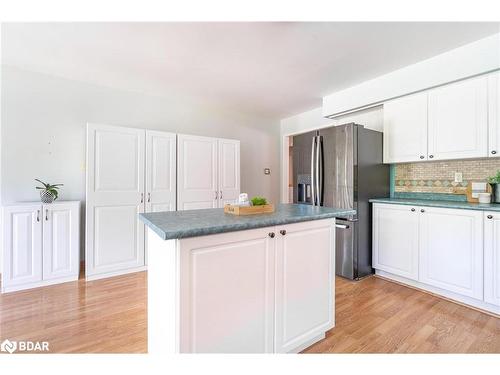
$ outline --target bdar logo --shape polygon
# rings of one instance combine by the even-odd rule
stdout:
[[[12,354],[12,353],[16,351],[17,347],[17,342],[13,342],[7,339],[0,344],[0,350],[3,352],[7,352]]]

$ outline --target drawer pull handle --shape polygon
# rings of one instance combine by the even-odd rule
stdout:
[[[422,155],[421,154],[420,159],[424,159],[424,156]]]
[[[411,208],[411,211],[414,212],[416,211],[415,208]]]
[[[426,211],[423,209],[421,209],[420,212],[423,213]]]
[[[429,158],[433,159],[431,158],[435,157],[433,155],[429,155]]]
[[[286,230],[280,230],[280,234],[284,236],[285,234],[286,236]]]
[[[48,221],[48,209],[46,209],[45,212],[45,220]]]
[[[40,222],[40,210],[37,210],[37,214],[36,219],[37,222]]]
[[[275,237],[275,233],[273,232],[271,232],[268,234],[270,238],[274,238]]]
[[[498,152],[496,150],[492,150],[491,153],[491,154],[495,154]]]
[[[491,215],[487,215],[487,216],[488,219],[492,219],[494,217]]]

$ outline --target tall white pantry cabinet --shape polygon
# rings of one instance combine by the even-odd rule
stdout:
[[[77,280],[79,275],[79,231],[80,201],[61,201],[50,204],[44,204],[35,202],[21,203],[4,206],[2,210],[3,245],[3,263],[1,289],[2,293],[26,289],[70,281]]]
[[[86,250],[86,280],[96,279],[145,270],[147,262],[147,233],[143,224],[138,218],[138,213],[222,207],[224,201],[236,199],[239,195],[240,179],[239,141],[195,136],[100,124],[87,124]]]

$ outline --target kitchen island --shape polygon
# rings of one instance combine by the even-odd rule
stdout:
[[[246,216],[225,215],[222,209],[211,209],[140,214],[140,218],[148,227],[148,352],[153,353],[283,353],[300,351],[325,337],[325,332],[334,326],[335,222],[335,217],[345,217],[355,214],[353,210],[316,207],[305,205],[284,204],[277,206],[275,213]]]

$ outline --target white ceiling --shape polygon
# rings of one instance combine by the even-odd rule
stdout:
[[[20,23],[2,24],[2,63],[26,69],[107,86],[155,94],[176,93],[204,98],[244,111],[250,111],[278,118],[286,117],[321,105],[322,96],[353,85],[498,32],[500,23],[331,23],[44,23],[38,24]]]

